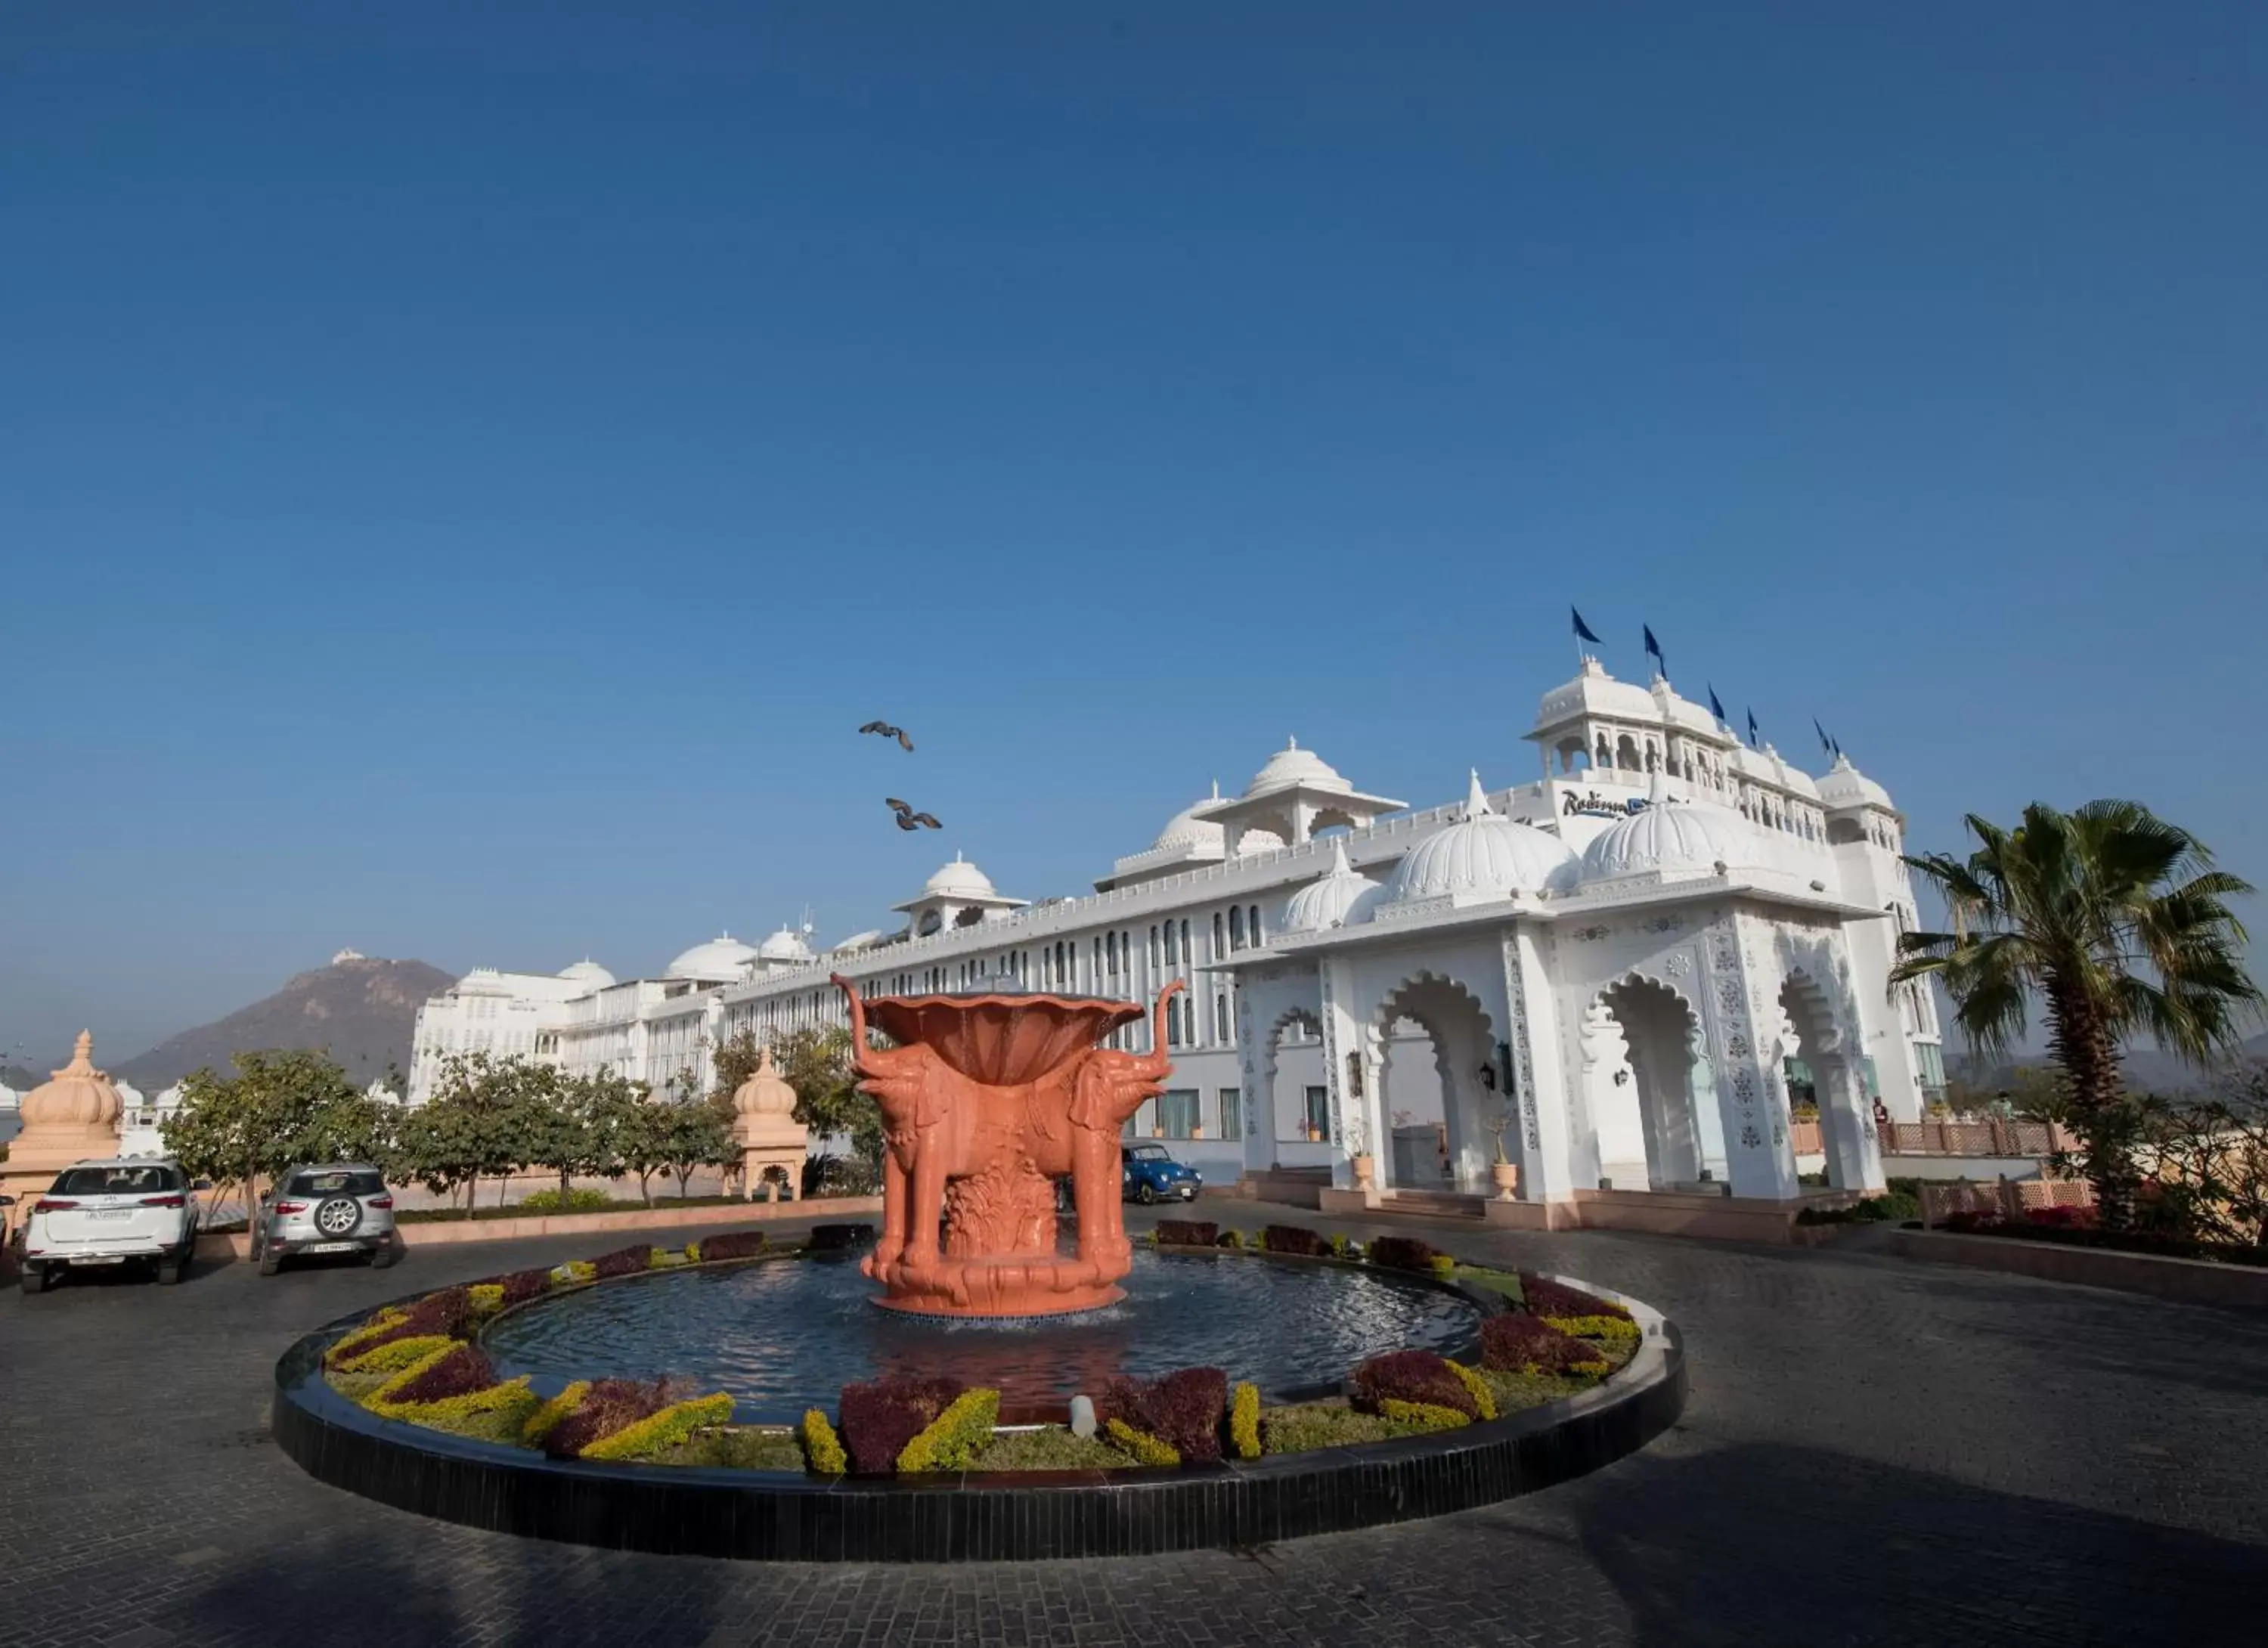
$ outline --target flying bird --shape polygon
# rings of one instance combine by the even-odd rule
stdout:
[[[858,730],[861,735],[872,734],[895,739],[906,751],[912,752],[915,747],[909,734],[903,729],[878,719],[865,724]]]
[[[915,812],[908,802],[894,798],[886,798],[886,804],[895,812],[897,828],[908,831],[924,827],[933,829],[941,829],[941,822],[935,816],[925,812]]]

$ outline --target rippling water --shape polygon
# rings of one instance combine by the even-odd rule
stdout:
[[[926,1318],[881,1309],[872,1302],[879,1289],[848,1261],[790,1260],[665,1272],[593,1287],[527,1306],[498,1322],[482,1340],[501,1371],[561,1380],[570,1378],[680,1376],[740,1397],[742,1419],[792,1420],[810,1406],[832,1409],[841,1385],[886,1372],[948,1373],[968,1384],[998,1387],[1010,1404],[1059,1402],[1119,1372],[1148,1378],[1187,1365],[1216,1365],[1270,1392],[1337,1379],[1362,1357],[1388,1349],[1452,1347],[1477,1331],[1478,1312],[1458,1296],[1420,1281],[1344,1266],[1243,1257],[1169,1256],[1138,1248],[1123,1301],[1094,1313],[1008,1321]]]

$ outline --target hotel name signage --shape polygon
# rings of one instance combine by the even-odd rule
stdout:
[[[1585,793],[1567,792],[1563,796],[1561,811],[1564,816],[1581,816],[1608,818],[1620,818],[1638,813],[1648,807],[1646,798],[1634,797],[1619,800],[1609,798],[1594,791]]]

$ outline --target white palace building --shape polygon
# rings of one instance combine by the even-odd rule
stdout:
[[[605,1066],[662,1089],[709,1085],[709,1048],[746,1029],[762,1039],[846,1020],[829,973],[845,974],[867,995],[978,988],[999,982],[1148,1001],[1168,979],[1187,983],[1169,1012],[1175,1073],[1129,1131],[1165,1139],[1212,1183],[1295,1169],[1351,1191],[1359,1155],[1386,1196],[1485,1190],[1498,1152],[1519,1166],[1521,1210],[1556,1224],[1555,1208],[1600,1197],[1794,1199],[1803,1167],[1848,1191],[1881,1184],[1874,1115],[1915,1121],[1944,1084],[1936,1004],[1926,989],[1888,985],[1897,934],[1916,921],[1897,813],[1887,791],[1841,756],[1818,778],[1739,739],[1658,676],[1649,688],[1616,679],[1588,658],[1578,676],[1544,695],[1533,729],[1542,776],[1421,810],[1360,790],[1296,740],[1270,758],[1240,794],[1199,799],[1080,897],[1031,902],[1007,896],[958,856],[902,905],[902,928],[859,934],[818,955],[789,928],[753,946],[725,936],[688,948],[659,978],[622,982],[586,960],[554,976],[477,969],[420,1010],[408,1099],[423,1102],[449,1054],[485,1048],[589,1071]],[[1791,1106],[1818,1107],[1818,1159],[1800,1159]],[[1123,1046],[1147,1044],[1138,1024],[1118,1033]]]

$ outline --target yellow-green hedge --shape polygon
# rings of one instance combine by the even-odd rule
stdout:
[[[1261,1407],[1258,1387],[1251,1382],[1240,1382],[1233,1387],[1229,1416],[1231,1442],[1238,1457],[1247,1459],[1260,1458],[1263,1449],[1259,1424]]]
[[[1179,1452],[1163,1439],[1136,1429],[1120,1418],[1113,1417],[1108,1423],[1106,1429],[1110,1440],[1141,1464],[1150,1466],[1177,1466],[1182,1462]]]
[[[1448,1365],[1452,1372],[1465,1387],[1475,1401],[1478,1417],[1484,1421],[1496,1419],[1498,1416],[1493,1391],[1476,1370],[1451,1361]]]
[[[1548,1325],[1568,1335],[1611,1343],[1635,1342],[1642,1335],[1638,1325],[1630,1318],[1604,1314],[1543,1318]]]
[[[991,1440],[999,1405],[999,1392],[979,1387],[964,1392],[945,1409],[937,1419],[909,1440],[898,1456],[895,1467],[900,1473],[967,1470],[979,1450]]]
[[[388,1306],[336,1342],[327,1355],[327,1359],[333,1366],[340,1366],[355,1355],[357,1346],[394,1328],[404,1320],[408,1312],[399,1307]]]
[[[674,1404],[582,1448],[578,1457],[586,1460],[633,1460],[658,1453],[687,1440],[696,1431],[726,1423],[732,1416],[735,1399],[729,1394],[721,1392]]]
[[[522,1439],[531,1446],[539,1445],[546,1435],[580,1405],[591,1388],[591,1380],[578,1380],[570,1383],[559,1393],[538,1407],[521,1429]]]
[[[504,1291],[502,1284],[475,1284],[467,1290],[472,1313],[477,1317],[491,1315],[504,1308]]]
[[[569,1262],[553,1269],[551,1274],[555,1283],[563,1284],[593,1281],[596,1276],[595,1267],[589,1262],[578,1260]]]
[[[1443,1254],[1434,1254],[1429,1262],[1433,1276],[1438,1280],[1447,1282],[1454,1280],[1457,1267],[1457,1262],[1453,1256]]]
[[[342,1372],[394,1372],[422,1362],[454,1346],[459,1342],[446,1335],[429,1335],[394,1339],[362,1354],[335,1360],[332,1366]]]
[[[843,1475],[849,1470],[847,1456],[832,1426],[819,1409],[807,1409],[799,1429],[809,1472],[821,1475]]]
[[[1381,1416],[1398,1423],[1416,1425],[1429,1431],[1461,1427],[1471,1423],[1469,1416],[1454,1409],[1393,1398],[1382,1398],[1378,1404]]]

